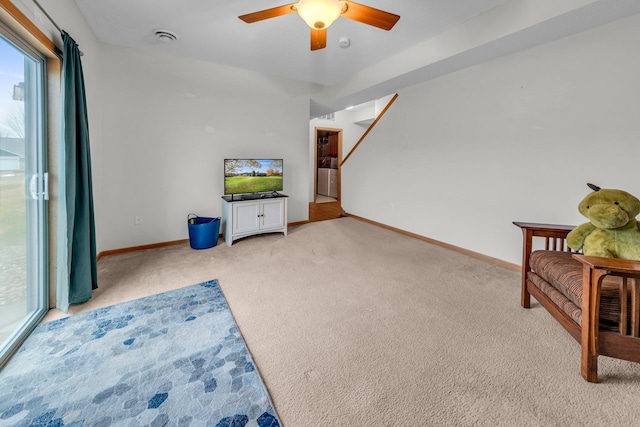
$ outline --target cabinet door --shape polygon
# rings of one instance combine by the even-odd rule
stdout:
[[[328,147],[328,156],[335,157],[339,156],[338,155],[338,134],[337,133],[329,135],[328,140],[329,140]]]
[[[233,227],[232,234],[238,234],[254,231],[260,228],[260,202],[250,202],[248,203],[234,203],[232,207],[233,213]]]
[[[284,199],[279,199],[277,200],[267,200],[262,202],[262,221],[261,228],[265,229],[275,227],[282,227],[284,224]]]

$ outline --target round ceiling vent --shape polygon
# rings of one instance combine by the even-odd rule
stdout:
[[[339,39],[339,43],[338,43],[341,48],[345,48],[345,49],[349,47],[351,43],[350,39],[346,37],[342,37]]]
[[[167,30],[161,29],[157,29],[153,31],[156,38],[157,38],[164,43],[169,43],[174,41],[178,39],[177,35]]]

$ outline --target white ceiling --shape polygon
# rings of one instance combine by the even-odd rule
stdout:
[[[237,16],[289,3],[285,0],[111,0],[107,1],[75,0],[98,38],[105,42],[144,49],[159,49],[217,63],[230,65],[321,84],[335,84],[345,77],[441,32],[507,0],[358,0],[361,3],[400,15],[400,19],[392,31],[386,31],[341,17],[328,28],[327,48],[312,52],[309,47],[309,26],[295,13],[250,24],[241,21]],[[160,43],[152,36],[155,28],[166,28],[179,36],[178,41],[169,46]],[[351,39],[351,46],[347,49],[340,48],[337,41],[341,36]]]
[[[251,70],[321,85],[319,91],[323,93],[312,104],[312,117],[316,106],[317,113],[328,112],[384,96],[410,84],[579,31],[640,11],[640,0],[361,0],[363,4],[401,15],[400,21],[389,32],[341,17],[328,28],[327,48],[312,52],[309,48],[309,29],[296,13],[250,24],[243,23],[237,16],[288,3],[276,0],[75,0],[98,39],[107,43],[146,50],[158,51]],[[178,40],[170,44],[160,42],[152,33],[160,27],[178,35]],[[339,47],[338,39],[342,37],[350,38],[351,46],[345,49]],[[485,40],[479,40],[493,26],[497,31]],[[442,54],[437,60],[429,59],[435,49]],[[460,44],[461,40],[469,46],[452,48],[454,43]],[[356,85],[353,81],[354,76],[362,77]]]

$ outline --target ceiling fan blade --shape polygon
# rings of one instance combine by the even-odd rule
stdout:
[[[327,30],[326,28],[320,30],[312,29],[310,34],[311,46],[311,51],[322,49],[326,47]]]
[[[251,23],[284,15],[296,12],[292,7],[297,3],[292,3],[285,5],[281,6],[264,10],[243,15],[239,16],[239,20],[240,19],[247,23]]]
[[[400,16],[395,14],[380,10],[372,7],[349,1],[345,1],[346,9],[341,16],[353,20],[380,28],[388,31],[392,28],[400,18]]]

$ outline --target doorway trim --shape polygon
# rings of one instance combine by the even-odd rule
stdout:
[[[338,128],[316,127],[314,129],[314,151],[313,174],[314,178],[313,187],[313,203],[317,203],[317,199],[318,159],[318,135],[322,132],[330,132],[338,134],[338,152],[337,163],[338,169],[337,201],[341,202],[341,187],[342,181],[341,177],[342,147],[343,143],[342,139],[343,135],[343,129]]]

